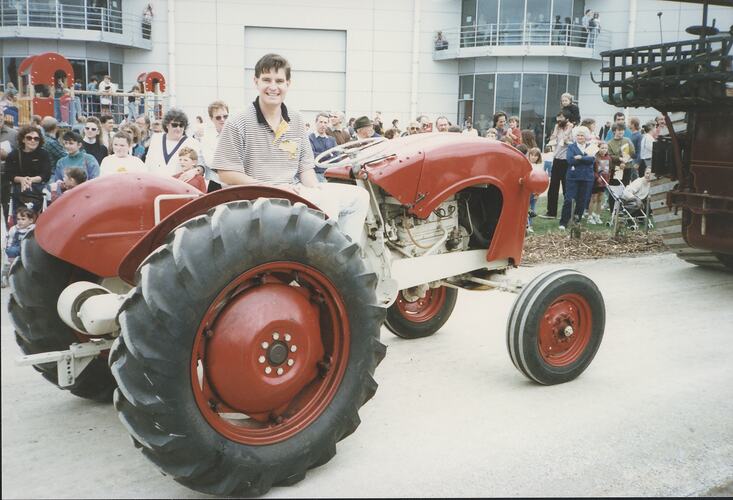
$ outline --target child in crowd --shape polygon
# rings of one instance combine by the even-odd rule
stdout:
[[[175,178],[184,181],[205,193],[207,192],[206,184],[203,175],[203,168],[201,165],[197,165],[198,156],[195,150],[189,147],[183,146],[178,153],[181,171],[173,176]]]
[[[58,160],[51,178],[51,182],[62,181],[64,178],[64,172],[68,169],[74,167],[84,168],[87,179],[90,180],[99,176],[100,168],[94,156],[86,152],[82,147],[82,138],[74,132],[68,131],[63,136],[63,144],[66,151],[67,155]]]
[[[16,223],[9,231],[7,237],[7,244],[5,252],[8,259],[7,263],[3,265],[2,272],[1,283],[2,287],[8,287],[8,275],[10,267],[15,258],[20,255],[22,239],[34,228],[37,215],[35,211],[25,207],[18,207],[15,218]]]
[[[487,139],[495,141],[498,139],[498,133],[497,129],[492,127],[487,130],[485,136]]]
[[[65,170],[63,180],[51,184],[51,202],[53,202],[65,192],[83,183],[87,180],[87,175],[84,169],[77,167],[72,167]]]
[[[548,145],[544,147],[544,151],[542,157],[544,165],[544,170],[548,176],[551,176],[554,154],[552,146]]]
[[[104,158],[100,167],[100,175],[104,176],[116,173],[135,172],[146,172],[147,168],[141,159],[130,154],[132,143],[132,137],[124,132],[118,132],[113,137],[111,146],[113,154]]]
[[[516,146],[522,143],[521,133],[521,129],[519,127],[519,117],[515,116],[511,116],[508,120],[508,128],[506,136],[510,137],[512,141],[512,145]]]
[[[535,147],[528,150],[527,157],[532,166],[533,170],[540,171],[544,171],[544,162],[542,158],[542,154],[539,148]],[[540,193],[530,193],[530,208],[526,232],[530,234],[534,232],[532,228],[532,219],[537,215],[535,210],[537,198],[538,198]]]
[[[594,167],[594,182],[592,190],[590,206],[589,210],[591,213],[588,219],[588,224],[602,224],[601,218],[603,193],[607,184],[610,182],[610,174],[611,158],[608,151],[608,144],[602,141],[599,145],[599,151],[597,152]]]

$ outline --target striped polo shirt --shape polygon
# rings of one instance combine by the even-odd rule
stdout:
[[[264,118],[258,98],[243,111],[229,118],[222,129],[211,168],[218,171],[225,170],[239,171],[266,184],[294,184],[296,175],[314,167],[314,157],[306,132],[304,119],[296,112],[290,114],[284,104],[281,105],[282,119],[277,130],[273,130]]]

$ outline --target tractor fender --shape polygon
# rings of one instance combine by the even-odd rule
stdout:
[[[168,234],[181,224],[194,217],[204,214],[216,206],[233,201],[252,200],[259,198],[275,198],[286,199],[293,203],[300,202],[313,209],[320,210],[315,204],[289,191],[267,186],[235,186],[213,192],[189,202],[166,217],[135,244],[122,259],[117,270],[117,275],[126,282],[135,286],[135,273],[140,264],[157,248],[163,244]]]
[[[198,190],[182,181],[149,173],[117,173],[88,181],[68,191],[55,201],[39,216],[34,232],[36,240],[42,249],[51,255],[101,277],[115,277],[122,258],[136,242],[155,226],[154,200],[160,195],[203,195]],[[168,213],[188,202],[188,198],[168,200],[161,204],[161,209]]]

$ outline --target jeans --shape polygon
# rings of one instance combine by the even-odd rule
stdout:
[[[565,185],[564,200],[560,222],[560,225],[566,226],[570,220],[572,201],[575,200],[575,215],[579,220],[585,210],[586,204],[586,196],[591,191],[593,180],[583,180],[567,179]]]
[[[364,189],[358,186],[333,183],[324,183],[315,188],[298,185],[298,191],[299,195],[315,204],[331,218],[336,220],[339,228],[345,234],[350,237],[352,241],[362,244],[362,236],[364,232],[364,222],[369,209],[369,193]]]

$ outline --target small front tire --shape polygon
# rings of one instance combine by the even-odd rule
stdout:
[[[424,297],[413,301],[408,301],[401,290],[395,302],[388,310],[385,325],[393,334],[405,339],[414,339],[426,337],[434,334],[447,322],[455,306],[457,299],[457,289],[444,286],[434,288],[429,288]]]
[[[507,328],[507,345],[510,356],[516,368],[531,380],[544,385],[551,385],[571,381],[580,375],[591,363],[601,343],[605,326],[605,305],[601,294],[596,285],[588,277],[574,270],[562,269],[544,273],[533,280],[523,289],[513,305]]]

